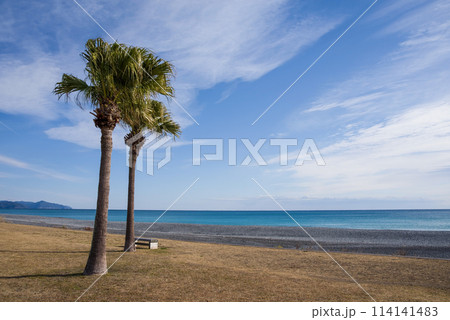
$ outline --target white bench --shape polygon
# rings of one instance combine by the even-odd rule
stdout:
[[[149,249],[158,249],[158,241],[157,239],[143,238],[135,238],[135,244],[138,245],[143,245],[148,246]]]

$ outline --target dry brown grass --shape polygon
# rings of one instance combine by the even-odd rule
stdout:
[[[369,301],[369,297],[325,254],[318,252],[304,252],[296,250],[276,249],[198,243],[167,240],[160,240],[161,249],[156,250],[140,249],[135,253],[127,253],[110,270],[81,300],[86,301]],[[81,276],[87,258],[91,237],[91,232],[0,223],[0,301],[73,301],[95,280],[95,276]],[[450,301],[450,261],[335,253],[333,255],[352,276],[378,301]],[[123,235],[108,235],[108,262],[112,263],[122,252]]]

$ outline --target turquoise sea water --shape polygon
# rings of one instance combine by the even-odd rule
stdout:
[[[316,211],[288,211],[300,225],[307,227],[326,227],[337,228],[370,229],[415,230],[443,230],[450,231],[450,210],[336,210]],[[297,226],[284,211],[187,211],[175,210],[166,212],[158,222],[224,225],[253,225],[276,226]],[[53,217],[62,217],[83,220],[94,220],[95,210],[76,209],[70,210],[10,210],[0,209],[0,214],[20,214]],[[165,211],[159,210],[135,210],[135,221],[152,223]],[[109,210],[109,221],[126,221],[126,210]]]

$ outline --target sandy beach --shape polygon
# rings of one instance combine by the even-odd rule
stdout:
[[[347,252],[443,259],[450,259],[450,231],[415,231],[393,230],[374,230],[327,228],[305,228],[312,237],[329,252]],[[302,229],[298,227],[237,226],[155,223],[145,234],[144,231],[152,224],[139,222],[135,227],[136,237],[141,236],[154,238],[211,243],[306,250],[321,250]],[[65,227],[70,229],[81,230],[93,227],[93,221],[88,221],[63,218],[52,218],[39,216],[2,214],[3,219],[8,222],[29,225],[55,227]],[[108,222],[108,233],[125,234],[125,222]]]

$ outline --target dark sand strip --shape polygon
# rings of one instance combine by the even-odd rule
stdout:
[[[347,252],[418,257],[429,258],[450,259],[450,231],[414,231],[392,230],[373,230],[325,228],[307,227],[307,231],[329,252]],[[143,236],[164,239],[240,245],[271,247],[279,247],[304,250],[320,250],[310,238],[298,227],[239,226],[206,225],[188,224],[157,223]],[[93,228],[93,221],[23,215],[15,215],[1,214],[4,220],[12,223],[53,227],[66,227],[72,229]],[[109,233],[125,234],[125,222],[109,222],[108,229]],[[136,236],[140,236],[151,224],[139,222],[135,226]]]

